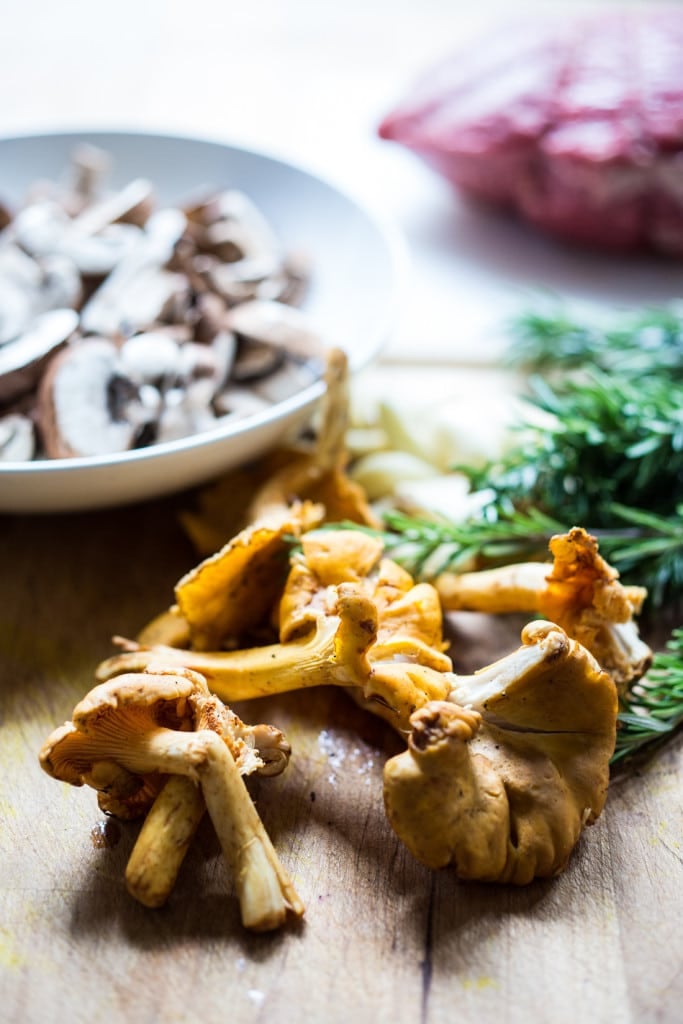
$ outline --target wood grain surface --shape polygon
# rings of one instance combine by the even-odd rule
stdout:
[[[167,908],[153,912],[135,904],[124,890],[123,872],[138,826],[103,820],[92,791],[55,782],[42,773],[35,756],[44,739],[92,684],[94,666],[111,652],[111,633],[131,634],[170,602],[174,581],[197,560],[178,523],[177,512],[189,497],[88,515],[0,519],[1,744],[0,1020],[22,1022],[266,1021],[462,1023],[677,1021],[683,994],[681,920],[683,881],[682,749],[680,735],[637,768],[615,777],[604,816],[584,836],[563,876],[521,889],[458,883],[449,870],[433,873],[417,864],[393,836],[384,817],[381,795],[382,764],[401,744],[386,726],[353,705],[343,692],[319,690],[241,706],[246,719],[272,722],[285,730],[295,751],[285,775],[249,784],[265,824],[308,907],[305,920],[272,935],[251,935],[242,931],[231,883],[209,823],[202,824]],[[516,644],[517,624],[462,616],[449,622],[464,664],[479,664]]]

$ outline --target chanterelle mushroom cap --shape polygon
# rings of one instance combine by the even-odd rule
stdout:
[[[175,595],[180,614],[188,624],[192,646],[199,650],[215,650],[226,644],[237,642],[244,633],[264,625],[279,597],[288,571],[289,538],[298,535],[309,526],[320,522],[320,510],[308,502],[286,509],[242,530],[218,552],[204,560],[181,579],[176,586]]]
[[[652,660],[652,651],[640,638],[634,616],[640,612],[647,594],[644,587],[624,587],[619,580],[619,573],[599,555],[597,540],[580,527],[575,527],[566,534],[552,537],[549,546],[554,561],[538,610],[550,620],[559,622],[568,633],[590,650],[603,668],[611,674],[622,693],[630,683],[644,674]]]
[[[310,530],[301,537],[301,552],[292,558],[292,567],[279,605],[280,637],[284,640],[300,634],[326,605],[330,595],[334,602],[334,588],[347,581],[359,585],[375,604],[378,615],[378,638],[370,656],[375,660],[394,654],[408,654],[410,644],[432,648],[429,661],[443,672],[451,669],[451,661],[442,653],[446,647],[442,631],[442,611],[436,590],[429,584],[416,584],[411,575],[391,559],[383,557],[383,545],[381,539],[358,530],[329,528],[321,530]]]
[[[524,628],[521,649],[472,676],[454,676],[449,700],[429,704],[414,713],[408,751],[386,762],[384,777],[384,796],[389,822],[414,855],[429,867],[443,867],[451,863],[462,878],[527,884],[535,877],[549,877],[563,870],[584,826],[595,821],[605,804],[609,777],[609,761],[615,745],[617,700],[615,684],[588,652],[553,623],[538,622]]]
[[[471,610],[494,614],[516,612],[540,614],[559,625],[593,654],[604,669],[610,673],[621,692],[647,671],[652,659],[652,651],[640,638],[634,616],[639,613],[646,595],[645,588],[621,585],[617,571],[599,555],[597,540],[581,527],[574,527],[565,534],[559,534],[551,538],[549,545],[554,563],[520,563],[493,569],[461,574],[444,573],[434,582],[446,610]]]
[[[300,538],[301,551],[293,556],[290,570],[280,599],[278,616],[280,640],[286,642],[310,630],[321,613],[328,613],[337,601],[336,587],[343,583],[362,584],[379,563],[383,547],[381,540],[363,533],[349,530],[311,530]]]
[[[153,763],[145,743],[145,733],[154,727],[185,731],[193,728],[194,710],[187,699],[197,693],[210,695],[206,682],[198,673],[178,667],[169,673],[123,675],[112,681],[95,686],[75,707],[71,720],[53,731],[43,745],[39,755],[40,764],[50,776],[73,785],[91,785],[98,793],[101,810],[123,813],[129,800],[135,798],[134,809],[137,815],[147,809],[161,784],[159,764]]]
[[[337,587],[350,580],[372,601],[377,619],[377,637],[367,653],[372,669],[369,687],[376,699],[367,706],[400,728],[404,728],[410,715],[422,703],[445,696],[450,688],[446,677],[453,665],[446,654],[442,628],[442,612],[437,593],[430,584],[415,582],[409,573],[390,559],[382,557],[382,543],[378,538],[354,529],[312,530],[301,537],[301,553],[295,556],[280,605],[280,637],[284,640],[301,634],[336,595]],[[383,702],[377,703],[377,694],[383,695]]]
[[[123,674],[94,688],[74,708],[72,720],[54,731],[40,752],[41,766],[54,777],[76,786],[89,785],[98,791],[98,801],[102,810],[123,818],[139,817],[146,812],[163,784],[162,770],[156,766],[145,747],[145,732],[157,727],[186,732],[192,730],[199,714],[205,728],[211,728],[225,740],[242,774],[275,774],[286,766],[290,748],[279,730],[265,725],[247,726],[228,708],[211,695],[204,676],[183,666],[157,666],[149,671]],[[145,764],[136,764],[134,760],[136,740],[143,744],[140,756]]]

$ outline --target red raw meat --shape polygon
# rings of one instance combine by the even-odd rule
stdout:
[[[507,25],[431,70],[399,107],[384,118],[378,130],[381,137],[403,143],[464,192],[485,201],[513,209],[534,224],[561,237],[600,248],[621,251],[648,249],[683,256],[683,8],[664,7],[612,11],[576,19]]]

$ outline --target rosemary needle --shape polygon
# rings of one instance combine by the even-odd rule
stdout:
[[[512,342],[508,354],[508,363],[529,369],[560,368],[564,370],[591,364],[609,372],[616,370],[631,375],[667,373],[671,379],[683,379],[683,310],[675,305],[662,308],[648,308],[644,312],[619,316],[609,323],[599,324],[582,321],[560,306],[555,305],[543,311],[528,311],[513,319],[509,326]]]
[[[644,746],[663,739],[674,731],[683,721],[683,627],[673,631],[665,652],[655,654],[652,667],[644,679],[634,686],[624,699],[618,717],[619,724],[615,751],[612,760],[614,764],[633,754]]]

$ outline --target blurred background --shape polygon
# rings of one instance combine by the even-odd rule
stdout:
[[[586,4],[556,0],[521,4],[500,0],[479,0],[476,4],[442,0],[347,0],[343,3],[294,0],[120,0],[114,4],[81,0],[26,0],[7,9],[2,36],[0,132],[5,135],[64,128],[140,129],[203,136],[264,151],[302,165],[352,192],[401,227],[412,259],[399,329],[385,357],[401,359],[485,361],[496,358],[498,324],[535,287],[583,298],[628,303],[668,300],[677,293],[679,268],[646,260],[611,261],[559,247],[519,227],[460,204],[448,186],[409,153],[376,137],[377,124],[423,69],[508,14],[527,10],[532,17],[559,16],[571,9],[615,6],[608,0]]]

